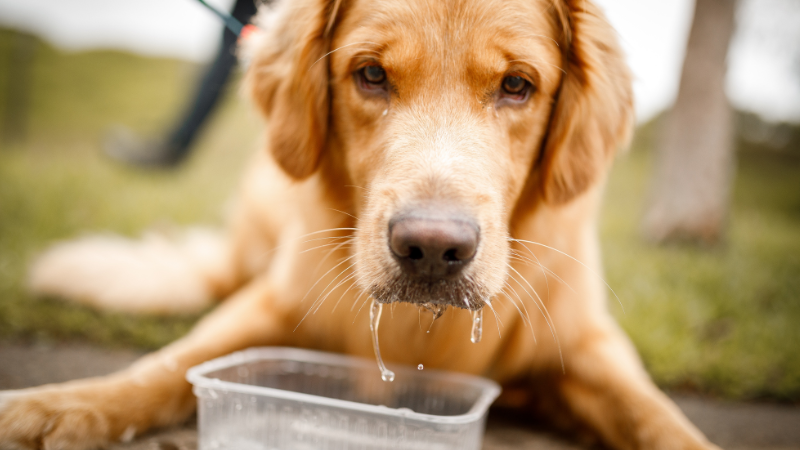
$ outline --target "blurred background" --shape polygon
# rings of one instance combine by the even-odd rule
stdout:
[[[610,177],[601,223],[606,276],[625,308],[611,301],[609,306],[634,341],[657,384],[669,390],[699,392],[732,399],[764,399],[795,403],[800,401],[800,3],[795,0],[597,0],[618,32],[634,73],[638,127],[630,151],[620,156]],[[0,0],[0,342],[81,340],[108,347],[157,348],[185,333],[197,318],[136,317],[100,312],[50,299],[31,298],[25,291],[25,271],[32,258],[51,242],[90,232],[114,232],[136,237],[143,229],[170,229],[197,222],[220,224],[221,212],[249,155],[258,148],[259,121],[236,91],[237,69],[221,93],[220,102],[198,129],[185,158],[157,171],[121,163],[106,156],[107,146],[120,128],[143,142],[159,142],[193,103],[196,87],[220,53],[222,23],[194,0]],[[209,3],[230,11],[234,2],[218,0]]]

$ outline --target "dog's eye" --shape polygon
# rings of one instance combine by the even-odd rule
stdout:
[[[506,93],[511,94],[518,94],[524,90],[527,84],[526,80],[519,76],[509,76],[504,78],[503,83],[503,88]]]
[[[529,96],[529,94],[532,89],[531,83],[521,76],[515,75],[505,76],[502,82],[500,95],[501,99],[509,100],[515,103],[524,102]]]
[[[382,84],[386,79],[386,74],[384,70],[379,66],[373,65],[369,65],[362,69],[365,81],[371,84]]]
[[[357,70],[354,74],[354,78],[358,87],[364,92],[371,95],[375,94],[379,94],[383,95],[387,90],[387,76],[385,70],[381,67],[377,65],[369,65]]]

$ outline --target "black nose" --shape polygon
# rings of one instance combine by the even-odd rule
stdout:
[[[478,227],[474,220],[462,214],[452,213],[442,213],[433,211],[398,215],[390,221],[389,242],[392,252],[407,275],[426,279],[431,281],[452,278],[461,272],[475,256],[479,240]]]

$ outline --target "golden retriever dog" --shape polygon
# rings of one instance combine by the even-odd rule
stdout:
[[[265,150],[258,153],[247,171],[225,234],[194,230],[181,239],[148,238],[138,242],[112,238],[88,238],[57,246],[40,259],[30,275],[33,290],[118,310],[167,313],[202,309],[215,299],[225,299],[184,338],[110,376],[2,393],[0,397],[0,449],[87,449],[129,439],[148,430],[182,422],[192,414],[196,403],[184,374],[192,365],[251,346],[298,346],[374,358],[369,325],[370,301],[385,306],[380,332],[383,356],[390,362],[484,375],[508,387],[503,402],[540,411],[546,418],[567,417],[609,447],[619,449],[716,449],[650,381],[631,344],[607,311],[596,224],[604,180],[617,149],[626,143],[632,124],[631,77],[614,33],[600,9],[589,0],[287,0],[260,12],[255,22],[265,31],[241,49],[249,63],[244,88],[266,119]],[[473,316],[486,309],[482,340],[471,343]]]

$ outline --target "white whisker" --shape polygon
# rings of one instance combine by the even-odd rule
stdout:
[[[527,326],[531,332],[535,343],[538,343],[529,315],[526,311],[523,315],[523,312],[517,304],[510,295],[507,295],[509,302],[515,307],[521,318],[523,322],[523,326]],[[506,281],[506,285],[517,298],[524,307],[524,303],[522,299],[513,287]]]
[[[499,318],[497,313],[493,307],[491,303],[492,302],[486,301],[488,302],[484,302],[485,306],[489,307],[495,318],[497,330],[498,330],[498,337],[502,340],[501,331],[502,322]]]
[[[300,303],[303,303],[310,293],[324,277],[328,275],[332,271],[346,262],[353,258],[356,255],[351,255],[340,262],[330,269],[324,274],[320,277],[317,280],[309,289],[306,294],[301,300]],[[311,306],[307,312],[303,317],[295,328],[295,331],[299,327],[312,310],[317,301],[315,301]],[[334,279],[338,278],[339,274]]]
[[[355,317],[354,315],[354,319],[353,323],[355,323],[355,321],[358,315],[363,308],[365,304],[369,302],[371,298],[372,297],[368,296],[367,297],[363,303],[361,305],[356,313]],[[360,299],[360,296],[359,297]]]
[[[523,319],[523,325],[525,325],[525,317],[527,317],[527,325],[531,332],[535,343],[538,343],[528,311],[525,307],[524,302],[515,289],[507,282],[506,282],[509,288],[514,294],[517,298],[522,306],[525,310],[525,316],[523,316],[522,310],[518,307],[511,297],[509,297],[509,301],[516,307]],[[511,278],[515,281],[521,286],[521,285],[512,275]]]
[[[508,267],[518,275],[530,288],[534,295],[535,294],[536,298],[532,295],[530,291],[526,288],[522,284],[517,278],[512,275],[512,279],[518,283],[525,291],[531,299],[550,328],[552,334],[554,332],[554,328],[551,324],[549,320],[549,314],[545,315],[546,307],[543,301],[536,291],[523,275],[522,275],[512,266],[507,264]],[[543,307],[545,311],[542,310]]]
[[[328,247],[337,246],[337,245],[341,246],[341,243],[335,242],[334,243],[330,243],[324,244],[317,246],[298,252],[300,254],[308,253],[309,252],[320,249]],[[344,245],[351,245],[354,243],[350,242],[345,242]]]
[[[524,247],[536,260],[535,262],[529,258],[525,257],[531,264],[535,264],[539,266],[542,270],[545,277],[545,280],[548,291],[548,299],[549,297],[549,285],[548,281],[547,274],[551,275],[553,277],[568,288],[574,293],[576,293],[575,289],[568,283],[564,280],[557,274],[553,271],[542,264],[536,255],[531,249],[523,245],[523,249]],[[520,254],[517,251],[512,249],[512,252],[521,257],[525,256]]]
[[[555,325],[544,303],[530,283],[515,269],[509,265],[510,268],[526,282],[538,299],[538,304],[537,302],[524,286],[520,285],[526,292],[537,307],[548,325],[558,349],[562,368],[562,372],[565,371],[563,356],[562,351],[555,327]],[[514,279],[519,283],[519,280]],[[539,305],[540,302],[541,308]]]
[[[326,57],[338,51],[343,49],[354,45],[366,44],[379,45],[373,42],[355,42],[353,43],[347,44],[333,50],[327,53],[318,59],[310,66],[308,70],[310,70],[317,63]]]
[[[344,278],[322,298],[318,305],[312,314],[316,314],[316,313],[328,297],[335,291],[343,284],[353,279],[357,275],[351,274]],[[355,264],[352,264],[342,272],[346,271],[352,268]],[[340,273],[334,280],[342,274]]]
[[[329,210],[343,214],[348,216],[356,220],[358,220],[359,219],[355,216],[347,212],[332,208],[326,208]]]
[[[348,239],[340,243],[328,251],[324,257],[318,262],[313,271],[313,273],[317,273],[319,269],[328,259],[331,255],[337,251],[342,247],[351,243],[351,240]],[[352,257],[356,255],[351,255]]]
[[[350,310],[351,312],[354,311],[355,307],[356,303],[357,305],[359,301],[366,293],[367,292],[362,290],[361,292],[356,298],[351,306]]]
[[[353,283],[342,293],[331,311],[333,313],[336,309],[345,295],[354,287],[357,286],[360,281],[360,278]],[[354,272],[354,276],[356,275]]]
[[[531,253],[536,260],[535,264],[538,264],[542,272],[546,286],[548,300],[550,297],[549,282],[545,268],[538,259],[535,254]],[[523,256],[526,260],[530,262],[530,266],[534,264],[534,261],[529,258],[519,254],[519,253],[512,249],[512,254],[518,255],[521,259]]]
[[[322,233],[338,231],[358,231],[357,228],[343,228],[333,228],[315,231],[298,236],[289,238],[284,242],[267,250],[259,256],[266,256],[295,242],[306,237]],[[351,235],[349,236],[336,236],[317,238],[300,242],[300,245],[317,240],[329,239],[350,238],[355,237]]]
[[[625,313],[624,307],[620,299],[616,293],[606,281],[604,278],[597,273],[590,267],[579,260],[568,254],[560,250],[553,247],[548,246],[544,244],[532,241],[510,238],[507,239],[520,243],[527,248],[526,243],[534,245],[538,245],[552,250],[557,252],[567,257],[580,264],[594,275],[603,282],[614,295],[622,309],[623,313]]]

